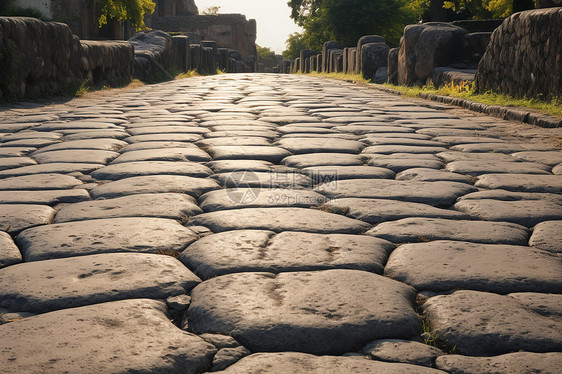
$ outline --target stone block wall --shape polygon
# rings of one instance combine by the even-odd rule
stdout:
[[[80,41],[83,52],[83,58],[82,56],[83,69],[86,73],[87,80],[93,85],[101,85],[118,86],[127,84],[131,81],[133,74],[134,48],[131,44],[123,41]]]
[[[506,19],[500,27],[492,34],[491,41],[483,57],[480,62],[476,76],[476,86],[479,91],[491,90],[519,97],[562,97],[562,7],[553,7],[533,10],[517,13]]]

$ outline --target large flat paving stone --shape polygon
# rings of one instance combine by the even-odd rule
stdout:
[[[18,248],[15,244],[10,235],[5,232],[0,231],[0,269],[5,267],[19,263],[23,260],[20,252]]]
[[[430,157],[416,157],[419,156],[425,156],[425,154],[404,154],[383,155],[365,155],[370,156],[367,163],[368,165],[373,166],[387,168],[396,173],[399,173],[409,169],[416,169],[420,168],[433,169],[441,169],[445,165],[431,154]]]
[[[548,165],[552,165],[552,166],[557,164],[562,163],[562,151],[524,151],[522,152],[518,152],[511,154],[518,159],[530,162],[536,162],[543,163]]]
[[[562,219],[562,205],[555,201],[538,199],[536,200],[521,200],[509,201],[490,199],[464,199],[455,204],[455,209],[467,213],[473,217],[484,220],[511,222],[528,227],[532,227],[541,222]]]
[[[218,189],[219,185],[212,179],[175,175],[149,175],[147,176],[140,176],[127,178],[100,185],[92,189],[91,194],[93,199],[106,198],[113,198],[136,194],[157,193],[181,193],[190,195],[196,197],[211,190]]]
[[[53,224],[26,230],[18,235],[16,242],[21,250],[25,261],[33,261],[105,253],[129,252],[158,253],[170,254],[179,253],[198,238],[193,231],[180,225],[177,221],[159,218],[114,218]]]
[[[196,145],[188,142],[174,141],[148,141],[146,142],[142,142],[130,144],[120,150],[121,153],[126,153],[131,151],[148,150],[156,150],[174,148],[182,148],[199,149]]]
[[[40,174],[66,174],[78,172],[83,173],[89,173],[106,165],[103,164],[83,163],[67,163],[51,163],[27,166],[0,171],[0,177],[13,177]]]
[[[141,194],[126,196],[114,199],[87,201],[69,205],[62,207],[57,213],[54,220],[55,223],[96,219],[127,217],[150,217],[174,219],[181,222],[186,222],[190,217],[204,212],[198,207],[194,198],[188,195],[173,193],[163,193],[161,194]]]
[[[282,148],[274,146],[255,146],[236,145],[232,146],[214,146],[207,148],[214,160],[260,160],[268,161],[274,163],[278,163],[286,157],[291,155],[290,152]]]
[[[140,143],[145,142],[168,142],[172,141],[177,142],[196,142],[203,139],[203,136],[199,134],[187,134],[169,133],[167,134],[150,134],[129,136],[123,140],[130,144]]]
[[[451,150],[466,152],[482,152],[505,153],[510,153],[522,151],[526,149],[519,144],[507,143],[501,143],[495,142],[493,143],[480,143],[462,144],[451,147]]]
[[[188,223],[193,226],[205,226],[215,233],[224,231],[252,229],[261,230],[270,230],[275,232],[288,231],[297,231],[323,233],[337,233],[352,234],[361,233],[371,228],[369,224],[343,216],[312,209],[300,208],[246,208],[206,213],[193,217]]]
[[[518,192],[496,189],[494,190],[482,190],[462,196],[459,200],[472,200],[489,199],[503,201],[512,201],[535,200],[543,200],[557,203],[562,205],[562,195],[549,193]]]
[[[207,236],[190,245],[180,256],[180,260],[202,278],[207,279],[220,275],[243,272],[272,272],[303,271],[337,269],[355,269],[382,273],[388,255],[395,247],[386,241],[362,235],[330,234],[321,234],[298,232],[285,232],[277,234],[266,230],[240,230],[224,232]]]
[[[488,174],[480,177],[474,186],[492,189],[502,189],[512,191],[550,193],[562,194],[562,176],[558,175],[539,175],[517,174]]]
[[[204,134],[209,132],[209,130],[205,128],[194,126],[189,126],[188,127],[189,123],[179,126],[168,125],[150,126],[145,126],[147,125],[142,123],[137,126],[128,126],[128,132],[132,135],[159,134],[173,133],[184,134]]]
[[[424,154],[433,154],[443,152],[448,150],[443,147],[418,146],[412,145],[376,145],[374,146],[369,146],[363,150],[363,154],[386,154],[401,153]]]
[[[23,176],[0,179],[0,190],[54,190],[69,189],[83,184],[84,183],[72,176],[60,174],[52,174],[47,174]]]
[[[447,164],[446,169],[458,173],[476,175],[500,173],[517,174],[550,174],[549,172],[550,168],[546,165],[538,163],[521,162],[493,161],[492,160],[488,161],[481,160],[479,161],[457,161]]]
[[[269,140],[265,138],[255,137],[219,137],[217,138],[208,138],[197,142],[197,145],[201,147],[226,146],[267,146],[271,144]]]
[[[444,160],[448,163],[458,161],[471,161],[494,162],[513,162],[514,158],[509,155],[498,153],[472,153],[457,151],[446,151],[437,154],[436,156]]]
[[[555,221],[550,221],[542,222],[535,226],[533,230],[533,233],[529,241],[529,245],[541,249],[556,252],[562,252],[562,220]]]
[[[342,153],[312,153],[308,154],[295,155],[287,157],[281,161],[281,163],[290,167],[301,168],[305,168],[317,166],[359,166],[363,165],[362,156]]]
[[[562,293],[562,284],[560,277],[562,270],[562,262],[555,254],[530,247],[493,244],[485,244],[456,241],[436,241],[427,243],[404,244],[392,252],[385,267],[385,275],[413,286],[420,291],[425,290],[436,292],[442,292],[458,289],[467,289],[505,294],[515,292],[531,292]]]
[[[5,158],[0,158],[0,171],[10,169],[33,165],[37,164],[36,161],[29,157],[3,157]]]
[[[373,224],[415,216],[422,217],[437,217],[455,219],[469,218],[466,214],[451,210],[437,208],[430,205],[418,203],[399,201],[384,199],[350,198],[343,198],[330,200],[323,206],[327,210],[336,213],[344,214],[352,218],[357,219]]]
[[[562,350],[562,341],[561,324],[555,320],[549,319],[532,312],[511,297],[476,291],[466,291],[462,290],[449,295],[438,296],[431,298],[423,305],[424,311],[428,318],[432,329],[451,346],[456,346],[458,352],[465,355],[475,356],[480,355],[496,355],[519,351],[542,352],[554,352]]]
[[[292,352],[281,352],[279,353],[256,353],[246,357],[222,371],[217,373],[232,374],[266,374],[289,373],[300,374],[347,373],[352,374],[375,373],[385,374],[404,373],[420,374],[445,373],[442,371],[420,366],[397,363],[392,363],[370,360],[363,357],[319,356],[304,353]]]
[[[129,136],[129,134],[123,130],[117,129],[105,129],[99,130],[91,129],[81,130],[81,131],[70,134],[64,136],[65,141],[83,140],[96,139],[100,138],[109,139],[107,138],[121,140]]]
[[[315,190],[320,193],[332,198],[349,198],[353,197],[360,198],[389,199],[427,204],[436,206],[447,207],[451,205],[461,196],[477,190],[470,185],[463,183],[443,181],[435,182],[404,181],[373,179],[357,179],[355,180],[346,180],[328,183],[318,186]]]
[[[242,171],[246,170],[256,172],[265,172],[272,171],[274,168],[279,167],[269,162],[261,160],[222,160],[218,161],[212,161],[206,164],[212,170],[217,173],[225,173],[237,171]]]
[[[457,220],[434,218],[409,217],[392,222],[385,222],[378,225],[366,233],[395,243],[413,243],[434,240],[450,240],[489,244],[527,245],[527,243],[530,233],[526,227],[512,223],[483,221]]]
[[[326,183],[338,180],[351,179],[392,179],[395,177],[395,173],[389,169],[370,166],[318,166],[314,167],[310,167],[302,169],[302,172],[308,175],[317,183]]]
[[[128,372],[173,373],[199,373],[209,368],[216,349],[210,344],[198,337],[180,330],[172,324],[166,315],[165,302],[146,299],[135,299],[100,304],[51,312],[0,326],[0,333],[3,338],[0,342],[0,358],[3,363],[2,371],[9,373],[71,372],[88,373],[124,373]]]
[[[276,143],[280,146],[288,150],[293,154],[317,153],[321,152],[334,153],[342,153],[359,154],[364,147],[364,144],[358,141],[333,138],[309,138],[311,137],[303,138],[293,137],[282,139]]]
[[[122,154],[111,162],[111,164],[117,164],[133,162],[150,161],[186,161],[205,162],[210,160],[212,158],[205,152],[198,148],[187,148],[183,147],[181,148],[173,148],[153,149],[130,151]]]
[[[51,223],[55,214],[55,210],[49,206],[30,204],[0,204],[0,230],[10,233],[17,233],[28,228],[41,225],[45,225]]]
[[[178,175],[194,177],[207,177],[213,173],[208,167],[195,162],[154,161],[141,161],[139,162],[129,162],[125,163],[108,165],[94,171],[90,175],[99,180],[116,180],[139,176],[158,175]]]
[[[90,149],[110,151],[118,152],[122,148],[129,144],[121,140],[113,139],[109,139],[97,138],[99,139],[75,140],[65,141],[60,143],[49,145],[38,150],[33,154],[38,155],[36,154],[52,151],[65,150],[76,149],[81,150]]]
[[[213,332],[231,335],[251,351],[281,351],[288,350],[319,354],[342,354],[375,339],[411,337],[419,331],[419,320],[412,307],[415,294],[412,288],[376,274],[357,270],[327,270],[314,272],[266,273],[245,273],[225,275],[207,280],[192,290],[192,302],[188,311],[188,319],[192,330],[198,333]]]
[[[428,168],[412,168],[401,172],[396,175],[396,180],[413,181],[447,181],[463,183],[469,183],[473,182],[471,178],[465,175],[447,171],[443,170],[439,170]]]
[[[512,293],[507,295],[514,298],[527,308],[545,317],[562,317],[562,294],[553,294],[539,293],[526,292],[522,293]]]
[[[0,204],[35,204],[52,206],[61,203],[75,203],[89,200],[90,196],[86,190],[81,188],[74,188],[76,189],[62,190],[34,190],[0,191]]]
[[[283,189],[263,189],[255,187],[253,188],[229,188],[208,192],[199,198],[199,206],[206,212],[230,209],[250,208],[285,207],[300,207],[304,208],[320,206],[326,202],[327,198],[322,195],[309,190]]]
[[[524,374],[528,373],[555,374],[560,371],[560,366],[562,362],[562,352],[543,353],[521,352],[515,352],[493,357],[476,357],[457,355],[448,355],[437,358],[436,362],[436,366],[440,369],[453,374],[468,374],[477,373],[500,374]]]
[[[375,360],[379,360],[389,362],[397,362],[423,366],[433,367],[436,358],[445,354],[440,349],[420,342],[395,339],[385,339],[373,341],[360,350]]]
[[[119,153],[111,151],[91,150],[85,149],[87,150],[64,150],[52,151],[36,154],[32,156],[38,163],[83,163],[106,164],[119,156]]]
[[[135,253],[113,253],[31,262],[16,265],[0,270],[0,307],[9,311],[43,313],[50,311],[125,299],[144,298],[161,299],[184,294],[200,283],[200,279],[173,257],[153,254]]]
[[[313,182],[311,178],[304,174],[299,173],[298,170],[281,167],[279,168],[273,168],[266,172],[249,170],[239,170],[232,172],[219,173],[212,176],[222,185],[227,188],[264,188],[275,189],[280,188],[299,189],[311,187]]]

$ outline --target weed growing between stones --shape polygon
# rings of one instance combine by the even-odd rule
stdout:
[[[168,250],[159,250],[157,253],[157,254],[170,256],[175,258],[179,258],[179,257],[181,253],[176,251]]]
[[[194,69],[186,72],[177,74],[174,79],[176,80],[181,79],[189,78],[197,76],[201,76],[200,75],[196,69]]]
[[[423,333],[421,336],[426,344],[437,348],[448,354],[459,354],[456,345],[451,347],[449,343],[440,336],[436,331],[432,330],[429,319],[424,315],[420,313],[420,318],[422,322]]]

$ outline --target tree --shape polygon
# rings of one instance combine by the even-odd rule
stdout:
[[[206,15],[210,15],[214,16],[218,15],[219,9],[220,11],[220,6],[210,6],[212,7],[205,8],[201,13],[201,14]]]
[[[101,4],[100,15],[99,20],[98,18],[99,27],[101,27],[108,22],[108,17],[119,21],[123,21],[127,20],[131,22],[132,26],[138,31],[146,29],[146,26],[144,22],[144,15],[153,13],[155,9],[155,3],[151,0],[103,0]]]
[[[0,0],[0,16],[17,16],[32,17],[37,18],[44,19],[43,15],[39,10],[31,8],[24,8],[14,5],[14,0]]]
[[[444,2],[444,8],[452,10],[468,18],[479,19],[495,19],[508,17],[515,12],[534,8],[534,0],[453,0]]]
[[[286,59],[290,59],[293,60],[300,56],[300,51],[304,49],[308,49],[308,47],[305,43],[303,39],[303,33],[294,33],[290,34],[286,42],[286,50],[282,52],[282,56]]]
[[[259,57],[260,60],[269,58],[272,54],[274,56],[275,54],[270,48],[266,47],[262,47],[256,44],[257,53]]]

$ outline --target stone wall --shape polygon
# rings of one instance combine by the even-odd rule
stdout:
[[[491,41],[478,67],[476,78],[476,86],[479,91],[491,90],[519,97],[562,97],[562,7],[556,7],[527,11],[515,14],[505,20],[501,26],[492,34]]]
[[[82,66],[88,81],[93,85],[100,85],[119,86],[124,85],[130,82],[133,75],[133,70],[134,48],[130,43],[123,41],[81,41],[80,43],[83,51]]]

